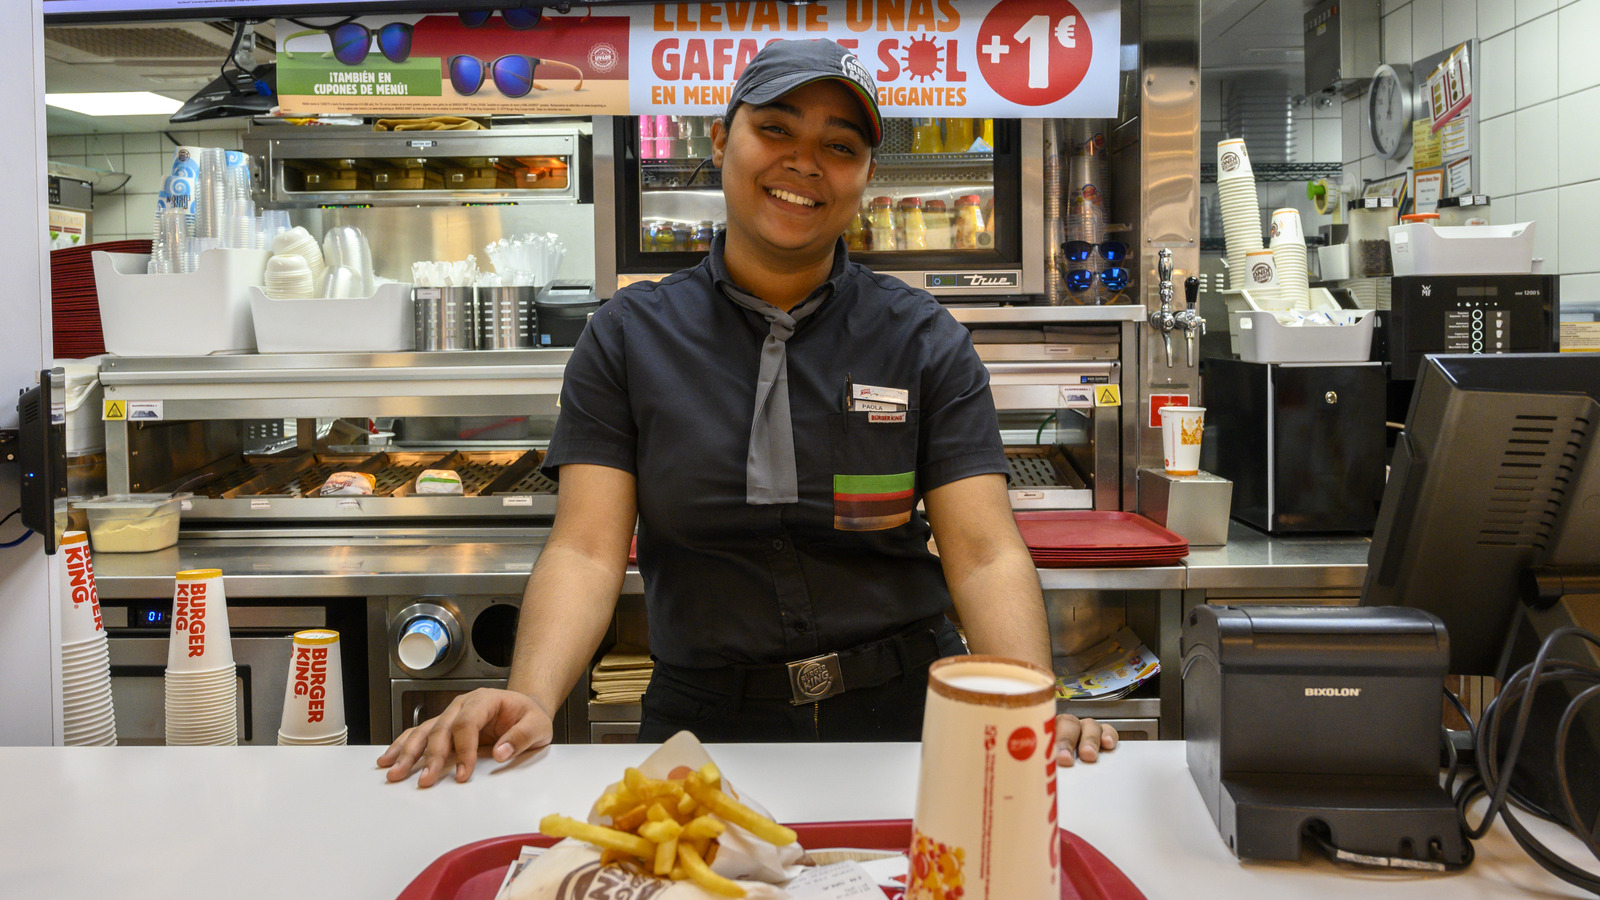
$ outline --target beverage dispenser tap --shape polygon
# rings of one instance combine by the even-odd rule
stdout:
[[[1196,276],[1189,276],[1185,282],[1186,308],[1174,314],[1175,326],[1185,331],[1186,355],[1187,366],[1191,367],[1195,366],[1194,353],[1196,332],[1202,336],[1206,334],[1206,321],[1199,313],[1197,307],[1199,280]]]
[[[1165,348],[1167,367],[1173,367],[1171,333],[1176,326],[1176,319],[1172,309],[1173,291],[1172,277],[1173,273],[1173,255],[1171,249],[1161,249],[1158,256],[1159,294],[1161,305],[1158,311],[1150,313],[1149,320],[1153,328],[1162,333]]]

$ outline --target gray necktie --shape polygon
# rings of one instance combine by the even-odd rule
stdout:
[[[831,291],[831,285],[826,285],[788,312],[782,310],[725,282],[722,291],[733,302],[762,316],[769,323],[769,333],[762,346],[747,458],[747,505],[798,503],[797,473],[787,377],[786,343],[799,321],[814,312]]]

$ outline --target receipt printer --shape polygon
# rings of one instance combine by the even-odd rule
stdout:
[[[1467,851],[1454,807],[1440,780],[1443,685],[1449,662],[1448,636],[1441,620],[1424,611],[1401,607],[1245,608],[1200,605],[1186,616],[1181,640],[1184,724],[1189,770],[1225,842],[1239,858],[1298,860],[1307,831],[1337,849],[1375,857],[1450,864],[1464,862]]]

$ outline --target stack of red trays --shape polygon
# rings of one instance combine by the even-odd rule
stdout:
[[[1138,514],[1118,511],[1075,511],[1027,511],[1014,513],[1018,526],[1036,565],[1043,567],[1095,567],[1142,566],[1176,564],[1188,554],[1188,542],[1182,537]]]
[[[80,359],[105,353],[99,306],[90,254],[94,251],[121,253],[150,253],[150,240],[124,240],[105,242],[52,251],[50,255],[53,323],[53,353],[56,358]]]

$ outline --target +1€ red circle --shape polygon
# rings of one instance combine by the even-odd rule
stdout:
[[[986,83],[1004,99],[1023,106],[1042,106],[1061,100],[1077,88],[1088,72],[1094,47],[1087,20],[1070,1],[1042,4],[1029,0],[1001,0],[986,15],[978,33],[977,50],[979,69]]]

